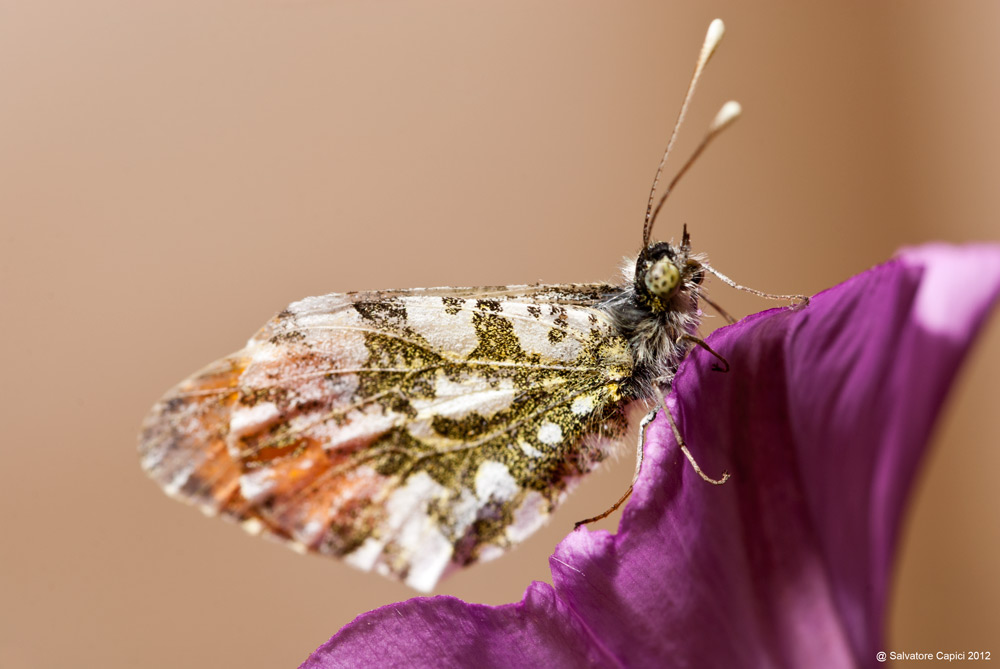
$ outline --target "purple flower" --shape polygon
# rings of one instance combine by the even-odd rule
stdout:
[[[649,426],[643,468],[617,534],[579,529],[566,536],[550,559],[553,584],[531,583],[522,602],[498,607],[470,604],[451,597],[417,598],[364,614],[342,629],[307,660],[302,667],[405,666],[838,666],[877,665],[889,578],[904,502],[933,424],[960,363],[1000,290],[1000,246],[930,246],[903,251],[897,258],[816,296],[805,310],[777,309],[759,313],[711,335],[710,344],[733,364],[729,374],[712,373],[713,357],[697,349],[680,368],[670,400],[682,431],[701,465],[709,472],[731,471],[732,479],[722,487],[704,484],[685,462],[662,415]]]

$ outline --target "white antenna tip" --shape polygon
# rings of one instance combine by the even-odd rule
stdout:
[[[721,108],[717,114],[710,128],[711,133],[718,132],[733,122],[742,114],[742,106],[737,101],[727,101]]]
[[[713,51],[721,40],[725,32],[725,26],[722,20],[717,18],[711,22],[707,32],[705,41],[706,51]]]

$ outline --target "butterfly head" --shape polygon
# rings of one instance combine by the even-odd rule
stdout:
[[[671,309],[671,305],[680,294],[693,294],[704,280],[704,269],[698,259],[691,254],[689,236],[685,228],[680,246],[662,242],[649,244],[638,257],[635,267],[634,287],[637,298],[641,303],[655,313],[660,313]]]

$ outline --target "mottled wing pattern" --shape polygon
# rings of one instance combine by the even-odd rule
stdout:
[[[633,363],[626,344],[596,305],[617,289],[607,284],[481,289],[438,289],[327,295],[298,301],[273,319],[240,352],[219,361],[176,387],[156,405],[144,424],[140,447],[144,467],[170,494],[307,549],[344,558],[353,565],[401,579],[413,587],[428,591],[448,569],[496,556],[540,527],[575,479],[601,461],[625,429],[623,385],[631,375]]]

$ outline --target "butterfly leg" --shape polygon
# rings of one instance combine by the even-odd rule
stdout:
[[[598,521],[608,516],[619,508],[629,497],[633,491],[633,487],[638,478],[643,458],[643,453],[645,437],[645,430],[648,424],[652,422],[658,412],[658,409],[653,409],[642,419],[639,429],[639,439],[637,449],[637,457],[636,466],[633,479],[625,493],[622,496],[615,504],[605,511],[597,516],[581,521],[576,522],[574,528],[575,529],[583,525]]]
[[[709,346],[705,341],[700,338],[690,334],[683,334],[680,339],[691,342],[706,350],[718,360],[722,363],[721,367],[717,364],[713,364],[712,370],[714,371],[728,372],[730,369],[730,365],[726,359],[720,354]]]
[[[689,450],[671,413],[664,397],[660,390],[657,386],[655,390],[658,399],[662,405],[676,441],[681,450],[697,474],[704,480],[715,485],[720,485],[726,482],[730,476],[729,472],[724,471],[720,479],[714,479],[705,474],[698,464]]]
[[[699,299],[707,303],[717,312],[726,319],[729,324],[733,324],[738,321],[718,304],[710,299],[705,294],[699,295]]]

